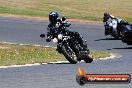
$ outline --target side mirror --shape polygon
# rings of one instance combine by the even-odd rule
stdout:
[[[45,34],[41,34],[40,37],[43,38],[45,37]]]
[[[63,18],[62,16],[62,21],[64,21],[68,18],[65,16]]]

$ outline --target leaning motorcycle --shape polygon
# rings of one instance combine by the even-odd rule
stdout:
[[[122,37],[120,38],[122,38],[122,42],[129,44],[127,45],[132,45],[132,24],[130,24],[127,22],[122,21],[119,25],[119,28],[118,29],[123,32],[120,33],[122,33]]]
[[[59,29],[55,29],[54,31],[53,40],[52,38],[53,42],[53,43],[57,44],[57,49],[55,49],[59,52],[57,53],[63,54],[68,61],[72,64],[76,64],[78,60],[79,61],[83,60],[87,63],[91,63],[93,60],[92,55],[90,53],[89,49],[85,50],[84,49],[79,43],[74,36],[71,36],[67,35],[66,31],[64,34],[62,31],[60,31]],[[64,23],[63,28],[65,29],[67,27]],[[43,34],[40,35],[40,36],[41,37]],[[59,30],[59,33],[58,32],[58,31]],[[85,42],[86,44],[86,41]]]

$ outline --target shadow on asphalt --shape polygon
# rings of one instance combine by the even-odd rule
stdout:
[[[132,49],[132,47],[121,47],[123,48],[118,48],[106,49],[108,50],[119,49]]]
[[[122,40],[119,38],[120,39],[114,38],[105,38],[103,39],[98,39],[93,41],[97,41],[106,40]]]
[[[72,64],[70,63],[47,63],[50,64]]]
[[[84,61],[80,61],[79,63],[79,61],[75,64],[71,64],[71,63],[67,61],[65,62],[50,62],[46,64],[68,64],[75,65],[81,63],[86,63]],[[42,64],[40,65],[46,65],[44,64],[40,63]]]
[[[132,49],[132,47],[124,47],[122,48],[112,48],[115,49]]]
[[[56,63],[52,62],[46,64],[72,64],[68,62],[61,62],[57,63],[56,61]],[[42,63],[41,63],[41,65],[46,65]]]

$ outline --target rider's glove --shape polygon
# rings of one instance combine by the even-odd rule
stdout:
[[[50,36],[52,35],[48,36],[47,37],[46,41],[49,42],[50,42],[52,37]]]
[[[67,22],[62,24],[67,27],[68,27],[72,24],[69,22]]]
[[[40,37],[43,38],[45,37],[45,34],[41,34]]]

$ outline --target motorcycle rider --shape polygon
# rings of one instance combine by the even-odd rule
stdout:
[[[62,17],[62,19],[59,19],[59,14],[55,11],[51,11],[53,12],[50,12],[49,16],[49,20],[50,22],[47,28],[47,37],[46,41],[48,42],[52,41],[50,40],[54,38],[53,37],[52,35],[54,35],[54,30],[58,29],[64,32],[62,33],[65,33],[66,31],[67,35],[74,36],[80,44],[84,49],[85,51],[87,49],[87,45],[82,39],[82,38],[78,32],[76,32],[70,31],[65,28],[63,28],[63,24],[64,25],[67,27],[69,27],[71,25],[70,22],[66,21],[66,17]]]
[[[107,12],[104,13],[103,21],[106,26],[108,20],[110,20],[114,19],[119,23],[123,20],[121,19],[120,19],[116,17],[115,17],[112,15],[111,15]]]
[[[117,24],[118,25],[114,26],[116,24],[112,24],[111,26],[113,30],[118,32],[119,35],[121,33],[119,33],[121,30],[120,25],[123,24],[128,25],[130,23],[123,21],[123,20],[113,16],[114,15],[111,15],[107,12],[104,13],[103,21],[105,28],[106,31],[108,27],[108,26],[110,23],[110,21],[111,23],[114,18],[117,22]],[[106,36],[107,34],[107,32],[105,31]]]
[[[107,29],[111,29],[118,33],[117,27],[118,25],[121,21],[121,19],[117,18],[112,15],[111,15],[107,12],[104,13],[103,21],[105,29],[105,36],[106,35],[108,35],[108,32],[106,31]],[[112,24],[112,22],[115,20],[116,23]]]

